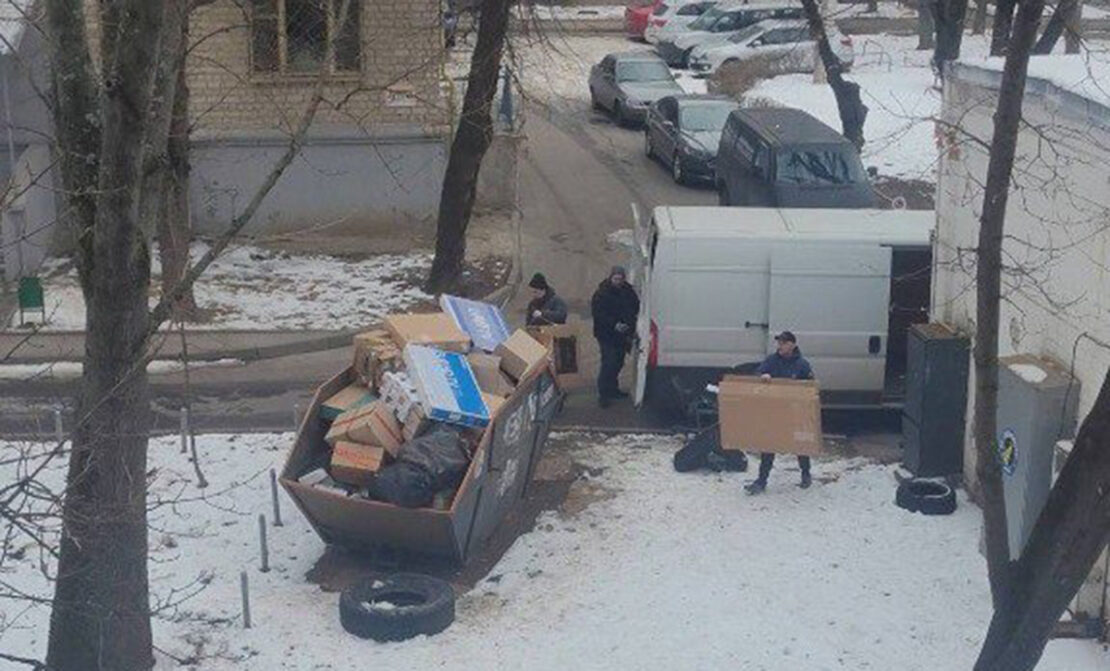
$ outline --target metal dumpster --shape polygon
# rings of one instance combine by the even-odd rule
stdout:
[[[328,452],[324,438],[327,426],[318,417],[322,402],[355,380],[353,369],[349,369],[327,381],[317,391],[300,426],[294,444],[280,475],[280,482],[324,542],[362,550],[383,547],[446,558],[461,564],[485,542],[523,495],[547,437],[550,421],[560,407],[561,397],[550,369],[543,369],[520,383],[484,434],[449,510],[407,508],[317,488],[297,482],[299,476],[326,464]]]

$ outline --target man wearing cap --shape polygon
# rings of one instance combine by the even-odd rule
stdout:
[[[619,390],[618,377],[624,362],[625,355],[630,349],[636,333],[636,322],[639,312],[639,300],[635,290],[626,282],[627,274],[623,267],[614,265],[607,278],[600,283],[591,300],[594,335],[600,345],[601,361],[597,382],[600,407],[608,407],[612,400],[627,397],[627,393]]]
[[[526,321],[526,326],[539,326],[559,324],[565,324],[567,319],[567,307],[565,303],[548,284],[544,275],[536,272],[528,285],[532,293],[532,299],[527,306]]]
[[[808,361],[803,357],[795,335],[789,331],[784,331],[775,337],[777,344],[776,351],[767,357],[760,366],[757,372],[764,381],[768,382],[773,378],[781,378],[801,380],[814,379],[813,371]],[[775,460],[775,453],[765,453],[761,455],[758,479],[746,485],[745,490],[750,494],[760,494],[766,489],[767,481]],[[810,456],[798,455],[798,461],[801,472],[800,487],[807,488],[811,485]]]

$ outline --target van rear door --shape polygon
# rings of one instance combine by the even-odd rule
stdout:
[[[769,312],[769,338],[784,330],[795,332],[803,353],[813,366],[815,375],[825,390],[882,392],[884,385],[886,338],[888,332],[891,249],[877,245],[787,242],[772,249]]]
[[[637,322],[637,337],[635,355],[635,379],[633,393],[634,404],[639,407],[642,403],[646,387],[647,370],[651,344],[651,313],[650,309],[651,293],[651,274],[652,248],[655,243],[653,238],[654,222],[644,222],[636,204],[632,202],[633,230],[634,243],[632,249],[630,271],[632,275],[630,279],[637,291],[640,302],[640,310]]]

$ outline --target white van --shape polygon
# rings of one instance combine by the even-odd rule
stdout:
[[[631,276],[641,298],[635,400],[663,410],[682,411],[703,386],[731,368],[750,373],[774,347],[773,335],[784,330],[792,331],[821,384],[825,407],[870,407],[899,404],[904,391],[907,333],[910,324],[927,320],[931,277],[931,239],[935,216],[932,211],[705,207],[658,207],[645,225],[635,211]]]

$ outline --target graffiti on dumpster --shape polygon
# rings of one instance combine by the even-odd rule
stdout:
[[[517,477],[518,465],[518,459],[514,457],[509,459],[506,463],[499,484],[498,495],[498,499],[502,499],[513,485]]]

